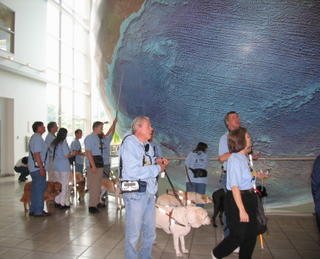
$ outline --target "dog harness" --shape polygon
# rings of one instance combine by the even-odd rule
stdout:
[[[169,213],[168,213],[160,207],[157,205],[155,205],[156,208],[165,215],[168,216],[169,224],[169,229],[171,232],[171,227],[173,224],[173,223],[183,227],[185,227],[187,226],[179,222],[172,216],[173,214],[174,209],[173,207]]]

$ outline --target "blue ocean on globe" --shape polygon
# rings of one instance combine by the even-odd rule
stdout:
[[[120,37],[113,55],[112,63],[108,65],[109,73],[106,83],[107,96],[111,109],[119,111],[119,129],[122,136],[129,129],[131,120],[136,116],[142,114],[150,117],[156,132],[156,138],[168,155],[184,156],[193,149],[200,140],[209,144],[209,157],[217,157],[219,137],[226,132],[223,120],[224,115],[231,110],[237,111],[241,117],[242,124],[249,129],[253,139],[254,150],[261,152],[264,157],[273,156],[314,156],[319,154],[320,146],[320,19],[320,1],[223,1],[151,0],[145,1],[139,11],[129,16],[122,24]],[[309,182],[311,162],[267,162],[274,172],[273,177],[269,182],[270,190],[270,204],[300,204],[311,200]],[[175,183],[182,186],[184,181],[183,171],[180,176],[173,176]],[[216,188],[214,183],[208,186],[208,193]],[[213,164],[214,171],[219,171],[219,164]]]

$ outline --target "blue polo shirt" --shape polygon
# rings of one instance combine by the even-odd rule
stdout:
[[[46,155],[48,148],[45,142],[40,134],[36,133],[35,133],[31,136],[29,144],[28,168],[31,173],[40,169],[37,167],[35,167],[35,161],[33,158],[33,154],[36,153],[40,153],[41,159],[43,163],[45,163]],[[32,151],[32,155],[31,153]]]
[[[208,164],[208,158],[207,154],[201,151],[197,152],[190,152],[187,157],[185,161],[185,165],[188,169],[188,174],[190,178],[191,182],[198,183],[202,183],[207,184],[207,177],[202,177],[194,178],[194,174],[193,173],[189,168],[196,169],[205,169],[206,171]],[[185,180],[188,182],[188,179]]]
[[[72,142],[70,147],[71,151],[81,151],[81,144],[79,140],[78,139],[74,139]],[[81,155],[76,155],[75,158],[75,163],[81,165],[83,164],[84,157]]]
[[[91,151],[93,156],[95,156],[102,155],[101,144],[100,145],[100,140],[99,136],[93,133],[89,134],[91,135],[86,136],[85,141],[84,139],[85,150],[87,151]]]
[[[70,149],[65,139],[64,141],[58,144],[55,149],[53,161],[54,171],[61,172],[70,172],[70,163],[68,158],[65,157],[70,153]]]
[[[134,135],[130,135],[125,138],[120,148],[120,156],[122,160],[122,180],[142,180],[147,182],[147,192],[151,194],[155,194],[158,189],[158,184],[156,178],[160,171],[160,166],[155,164],[155,159],[150,152],[146,153],[145,150],[145,145],[149,143],[143,143]]]
[[[220,156],[224,154],[229,152],[228,143],[228,134],[230,133],[226,132],[225,134],[221,136],[219,143],[218,155]],[[226,160],[223,164],[224,170],[227,170],[227,162]]]
[[[52,157],[53,155],[53,151],[51,147],[51,145],[53,141],[56,137],[55,135],[49,132],[46,136],[45,141],[46,144],[48,148],[48,156]]]
[[[255,180],[254,179],[250,171],[248,159],[246,155],[238,153],[232,153],[228,160],[227,161],[227,189],[231,191],[232,187],[236,186],[241,190],[248,190],[254,187]]]

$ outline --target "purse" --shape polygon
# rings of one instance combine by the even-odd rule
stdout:
[[[257,199],[257,208],[256,212],[257,224],[257,234],[259,235],[265,233],[267,230],[267,217],[266,217],[263,205],[262,200],[259,196],[258,194],[256,195]]]
[[[93,159],[96,167],[99,168],[103,168],[104,166],[103,157],[100,155],[96,155],[92,157],[94,158]]]
[[[199,168],[194,169],[190,168],[189,168],[192,172],[194,174],[194,178],[207,177],[207,170]]]

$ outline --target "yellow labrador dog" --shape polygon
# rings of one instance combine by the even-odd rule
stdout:
[[[177,194],[183,205],[207,204],[212,204],[212,198],[204,194],[194,193],[196,192],[190,192],[178,191]],[[159,205],[168,206],[172,206],[176,207],[177,206],[181,206],[180,202],[177,199],[173,192],[167,190],[167,193],[165,194],[160,195],[157,200],[157,204]]]
[[[210,225],[210,219],[206,210],[200,207],[193,206],[179,207],[170,207],[166,206],[156,205],[156,227],[163,229],[166,233],[174,235],[173,236],[174,247],[177,257],[182,256],[182,253],[186,253],[190,252],[185,248],[185,242],[184,237],[190,232],[191,228],[198,228],[203,225]],[[179,240],[180,241],[181,249],[180,251]]]
[[[76,190],[78,193],[78,199],[80,202],[84,201],[85,192],[85,188],[86,180],[82,173],[78,172],[75,172],[75,177],[73,171],[69,176],[69,188],[68,192],[69,198],[70,198],[74,185],[74,181],[75,179],[76,186]]]
[[[122,196],[119,183],[119,179],[117,178],[103,178],[101,185],[101,189],[100,202],[103,203],[103,201],[102,199],[106,191],[109,195],[109,193],[113,193],[115,196],[116,207],[121,210],[121,209],[125,207],[122,204]]]

